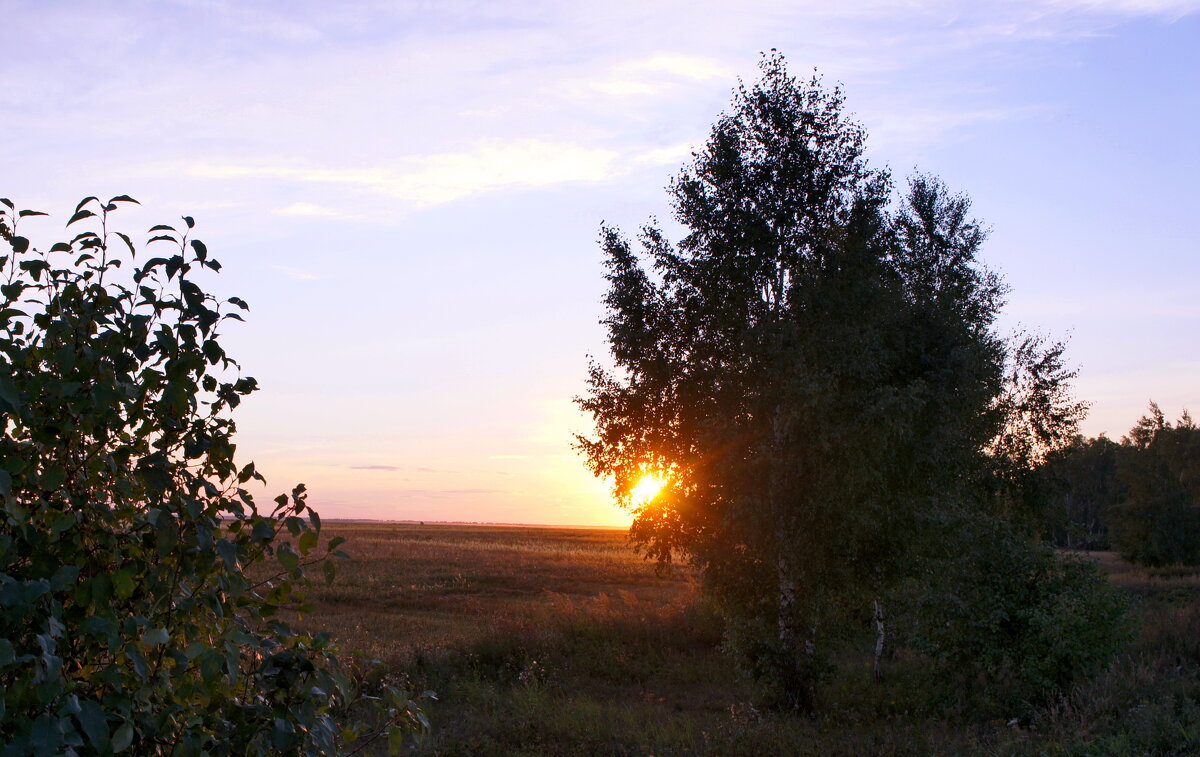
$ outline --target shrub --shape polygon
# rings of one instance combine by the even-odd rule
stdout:
[[[1003,524],[984,524],[961,542],[971,546],[970,554],[956,558],[928,595],[920,613],[927,620],[918,630],[918,644],[928,653],[948,663],[958,679],[982,676],[991,682],[997,699],[1006,707],[1027,707],[1045,702],[1080,677],[1111,661],[1131,633],[1126,599],[1099,574],[1094,563],[1058,555],[1049,548],[1032,544]]]
[[[18,232],[19,223],[38,214],[0,199],[0,235],[11,250],[0,258],[0,544],[0,741],[3,754],[329,754],[337,751],[349,733],[334,720],[359,694],[352,676],[338,665],[329,638],[296,633],[280,617],[280,610],[303,608],[305,568],[340,553],[335,539],[319,552],[320,518],[306,503],[303,485],[276,498],[269,514],[261,513],[244,485],[263,479],[252,464],[235,466],[231,411],[257,386],[220,347],[220,329],[248,306],[236,297],[221,301],[200,288],[200,280],[221,268],[200,240],[190,238],[193,220],[184,217],[185,228],[155,226],[151,242],[170,251],[134,267],[135,247],[128,235],[109,230],[110,215],[127,196],[104,203],[87,197],[66,225],[92,224],[92,228],[40,251]],[[409,698],[393,690],[389,718],[393,744],[424,718]]]

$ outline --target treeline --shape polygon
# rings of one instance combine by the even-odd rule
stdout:
[[[1149,566],[1177,564],[1200,565],[1200,429],[1185,409],[1177,422],[1169,422],[1157,404],[1151,403],[1149,411],[1119,443],[1103,435],[1093,438],[1078,437],[1074,443],[1050,455],[1040,472],[1045,504],[1043,532],[1055,546],[1071,549],[1100,550],[1115,549],[1128,559]]]

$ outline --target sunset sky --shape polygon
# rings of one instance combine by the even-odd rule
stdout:
[[[238,412],[239,454],[267,474],[271,496],[303,480],[323,517],[613,525],[629,522],[571,448],[572,434],[590,429],[571,401],[583,391],[588,355],[604,355],[600,221],[633,231],[648,218],[671,216],[665,186],[728,103],[739,78],[753,80],[761,51],[778,47],[797,74],[814,69],[845,88],[848,109],[868,129],[871,162],[903,177],[919,168],[974,198],[974,212],[994,229],[983,256],[1012,286],[1004,324],[1070,338],[1069,358],[1081,369],[1076,394],[1094,404],[1083,431],[1120,438],[1154,398],[1171,418],[1200,407],[1200,268],[1195,229],[1200,205],[1200,0],[1125,0],[673,2],[243,2],[212,0],[81,2],[0,0],[5,53],[0,59],[0,195],[54,216],[23,228],[36,241],[53,241],[80,197],[131,194],[144,204],[114,218],[137,237],[151,225],[193,215],[199,236],[226,268],[210,287],[251,303],[247,322],[226,328],[226,348],[263,387]]]

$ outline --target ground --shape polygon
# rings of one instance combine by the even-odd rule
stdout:
[[[1142,570],[1109,553],[1089,554],[1134,601],[1135,638],[1114,665],[1078,685],[1062,699],[1016,719],[987,709],[986,692],[938,694],[927,665],[900,657],[881,684],[873,683],[866,657],[824,692],[822,710],[813,718],[762,712],[753,706],[752,686],[720,649],[720,625],[701,600],[694,575],[685,565],[665,574],[640,557],[618,530],[481,526],[330,523],[325,531],[349,538],[344,548],[353,555],[333,584],[313,587],[314,610],[300,621],[310,629],[331,631],[345,650],[380,660],[418,690],[433,689],[439,699],[425,703],[434,731],[414,752],[429,755],[1088,755],[1200,755],[1200,572],[1192,569]]]

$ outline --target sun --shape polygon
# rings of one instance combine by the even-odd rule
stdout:
[[[655,474],[644,474],[630,490],[630,501],[635,505],[646,505],[655,499],[667,484],[667,479]]]

